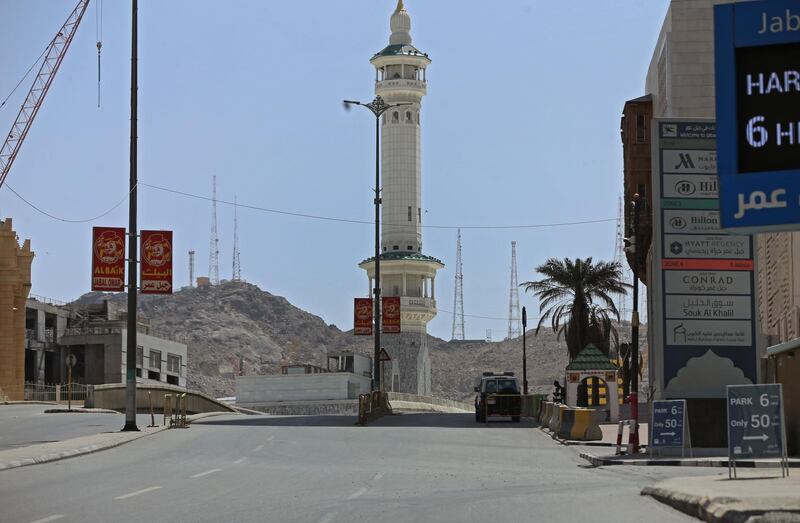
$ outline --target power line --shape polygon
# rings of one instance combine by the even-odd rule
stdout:
[[[26,199],[17,192],[6,182],[3,187],[7,188],[22,201],[38,212],[52,219],[63,222],[70,223],[85,223],[94,221],[103,217],[109,214],[116,209],[123,203],[125,202],[129,195],[126,195],[112,207],[103,213],[91,218],[78,220],[74,219],[69,219],[56,216],[40,208]],[[136,186],[134,186],[129,193],[133,191]]]
[[[481,226],[447,225],[419,225],[423,227],[433,229],[508,229],[541,228],[578,225],[611,222],[615,221],[614,217],[606,219],[582,220],[577,221],[520,225],[489,225]],[[255,205],[245,204],[217,199],[215,202],[258,211],[304,218],[347,223],[370,225],[374,225],[374,221],[351,219],[280,210]],[[139,182],[141,186],[201,200],[212,201],[209,197],[145,183]],[[386,224],[390,225],[400,225],[398,224]]]

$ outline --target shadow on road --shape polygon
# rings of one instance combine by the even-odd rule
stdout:
[[[487,424],[477,423],[474,414],[469,413],[461,414],[431,413],[404,413],[381,418],[369,424],[364,429],[387,427],[425,427],[448,428],[469,428],[480,429],[491,428],[514,429],[529,429],[535,425],[532,421],[524,420],[519,423],[514,423],[508,418],[500,418]],[[356,425],[357,416],[323,415],[321,416],[242,416],[219,418],[211,418],[195,421],[192,425],[217,426],[287,427],[351,427]]]

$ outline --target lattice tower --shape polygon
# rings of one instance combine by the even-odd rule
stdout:
[[[458,228],[456,262],[455,285],[454,298],[452,334],[452,339],[457,340],[465,340],[465,334],[464,312],[463,295],[463,278],[462,257],[461,232]]]
[[[517,266],[516,251],[516,241],[512,241],[511,280],[510,285],[509,308],[508,339],[514,339],[522,335],[521,319],[518,288]]]
[[[188,253],[189,257],[189,279],[190,287],[194,287],[195,281],[194,275],[195,269],[195,251],[191,249]]]
[[[217,219],[216,176],[214,176],[212,184],[213,188],[212,205],[212,219],[210,243],[209,254],[209,276],[210,280],[213,285],[219,285],[219,243],[217,229]]]
[[[238,239],[238,206],[236,202],[236,196],[234,199],[234,228],[233,249],[232,272],[232,281],[241,281],[240,253]]]

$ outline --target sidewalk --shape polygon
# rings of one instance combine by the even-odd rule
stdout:
[[[580,453],[580,457],[585,459],[595,466],[627,465],[644,466],[684,466],[707,467],[728,467],[728,460],[727,455],[721,456],[698,456],[690,457],[687,450],[686,457],[674,456],[660,457],[656,456],[650,457],[649,453],[644,452],[637,455],[616,455],[604,452],[603,454],[588,449]],[[780,463],[774,459],[742,459],[736,461],[737,468],[780,469]],[[800,468],[800,458],[788,458],[789,468]],[[700,452],[704,449],[695,449]]]
[[[794,475],[781,479],[779,470],[738,471],[739,480],[729,480],[727,473],[710,476],[701,476],[681,478],[672,478],[643,489],[642,494],[653,498],[691,516],[710,522],[745,522],[749,523],[770,522],[800,522],[800,475],[793,470]]]
[[[616,445],[618,430],[618,424],[603,423],[599,425],[602,433],[602,439],[594,441],[568,440],[556,437],[548,428],[539,426],[541,430],[563,444],[572,446],[609,447],[615,447]],[[640,423],[638,429],[640,445],[646,447],[649,435],[647,423]],[[622,440],[623,446],[627,445],[629,437],[629,428],[625,427],[623,431],[623,436]]]

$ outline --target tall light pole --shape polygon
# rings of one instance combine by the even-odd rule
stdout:
[[[638,401],[639,347],[638,283],[638,270],[641,246],[639,235],[640,210],[640,194],[635,194],[633,198],[633,219],[632,228],[634,265],[632,269],[633,273],[633,308],[631,322],[631,378],[630,393],[631,415],[633,423],[630,432],[630,442],[634,453],[639,453],[638,420]]]
[[[523,305],[522,312],[522,323],[523,353],[523,392],[527,397],[528,393],[527,369],[526,360],[526,334],[527,320],[526,309]]]
[[[380,303],[381,299],[380,278],[380,207],[381,203],[380,192],[380,116],[390,108],[412,104],[408,103],[387,104],[380,96],[376,96],[372,102],[366,103],[350,100],[344,100],[344,106],[348,111],[353,104],[364,107],[371,111],[375,117],[375,196],[374,200],[375,210],[375,285],[373,289],[374,300],[373,304],[374,312],[374,345],[373,368],[372,390],[380,390],[380,352],[381,348],[380,337],[381,330]]]
[[[137,151],[138,53],[138,0],[132,0],[132,39],[131,62],[131,92],[130,151],[129,213],[128,283],[128,296],[126,356],[126,379],[125,424],[122,431],[138,431],[136,420],[136,375],[137,353],[137,244],[138,240],[137,217]]]

